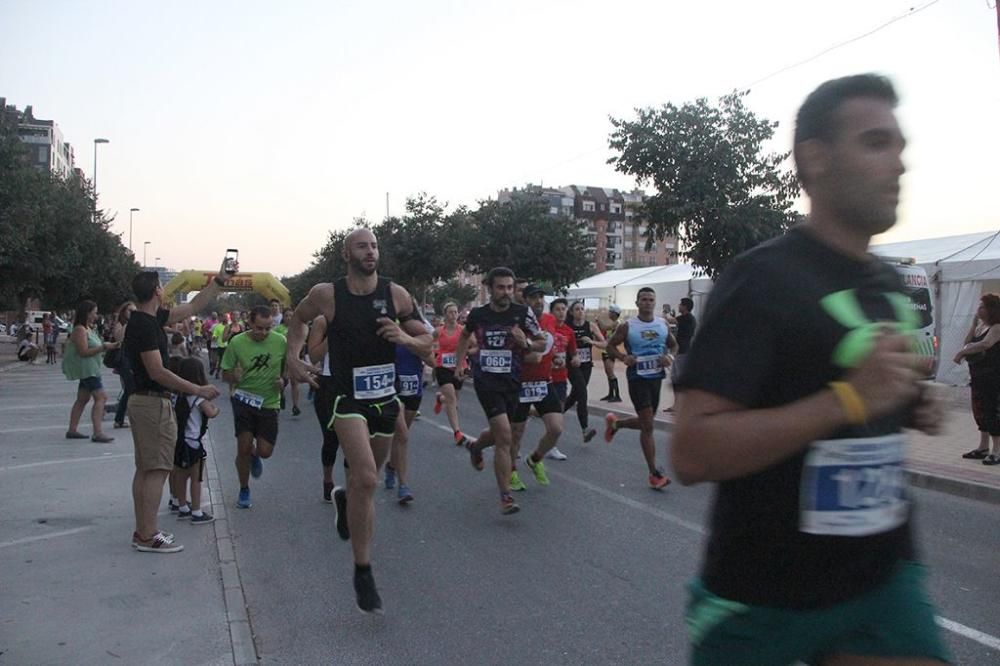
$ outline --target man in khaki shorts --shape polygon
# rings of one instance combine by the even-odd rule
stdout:
[[[157,273],[153,271],[140,272],[132,281],[137,307],[130,318],[123,343],[123,370],[130,381],[132,390],[127,410],[134,442],[136,470],[132,486],[136,522],[131,545],[138,551],[169,553],[181,551],[184,547],[175,541],[173,535],[157,529],[157,516],[164,484],[172,468],[177,431],[177,425],[171,401],[171,391],[213,399],[220,394],[214,386],[198,386],[182,379],[167,369],[168,347],[164,326],[186,319],[202,310],[216,298],[227,277],[224,263],[217,276],[189,303],[170,309],[163,308],[164,292]]]

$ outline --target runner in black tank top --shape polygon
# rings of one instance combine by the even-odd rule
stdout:
[[[603,336],[597,326],[585,318],[584,304],[580,301],[576,301],[571,305],[567,324],[573,329],[576,341],[578,358],[580,358],[580,367],[569,369],[569,379],[571,386],[571,391],[564,406],[564,411],[569,411],[575,404],[584,442],[589,442],[597,432],[589,426],[588,387],[593,367],[594,340],[603,341]]]

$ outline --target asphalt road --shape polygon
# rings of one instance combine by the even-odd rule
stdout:
[[[282,413],[277,447],[260,480],[252,480],[253,509],[234,509],[238,485],[232,460],[235,449],[229,405],[220,400],[223,412],[210,429],[259,654],[264,663],[410,664],[505,663],[592,664],[687,663],[687,638],[683,618],[685,585],[698,569],[712,488],[671,486],[663,493],[647,489],[637,433],[621,432],[610,447],[599,437],[583,446],[574,418],[559,445],[570,460],[546,462],[553,484],[543,489],[524,473],[529,490],[516,496],[523,510],[514,516],[500,516],[489,458],[484,473],[472,470],[466,452],[453,446],[444,415],[432,415],[432,393],[424,398],[424,416],[414,423],[410,445],[410,485],[417,500],[405,508],[395,502],[395,493],[379,488],[376,497],[376,532],[373,566],[386,611],[383,617],[362,616],[353,603],[351,548],[334,533],[334,507],[321,501],[320,428],[303,390],[302,416]],[[949,630],[943,632],[957,664],[1000,664],[1000,637],[997,506],[918,489],[917,543],[930,570],[929,589]],[[475,434],[486,422],[470,390],[462,393],[461,419],[465,431]],[[530,420],[524,446],[532,446],[542,432],[540,420]],[[667,435],[657,432],[658,452],[664,464]],[[337,481],[344,481],[338,460]]]

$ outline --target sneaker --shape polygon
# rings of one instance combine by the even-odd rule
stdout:
[[[171,497],[168,501],[168,510],[171,512],[177,512],[179,509],[179,504]]]
[[[252,507],[249,487],[245,489],[241,489],[239,493],[239,498],[237,504],[238,508],[248,509]]]
[[[333,492],[333,498],[336,505],[337,512],[336,519],[336,529],[340,538],[345,541],[349,540],[350,536],[347,520],[346,506],[347,502],[346,490],[343,488],[336,488]]]
[[[86,439],[89,437],[84,434],[76,431],[67,431],[65,435],[66,439]]]
[[[356,600],[358,609],[362,612],[368,614],[383,614],[382,602],[376,588],[374,578],[370,569],[366,572],[362,573],[355,569],[354,578],[354,586],[356,593]]]
[[[648,480],[649,485],[652,489],[661,490],[671,483],[671,481],[661,470],[657,469],[655,472],[650,474]]]
[[[464,446],[468,444],[471,440],[460,431],[457,431],[454,435],[456,446]]]
[[[1000,455],[996,454],[990,454],[985,457],[982,461],[983,465],[991,466],[1000,464]]]
[[[191,524],[207,524],[211,523],[215,521],[215,517],[207,512],[202,512],[202,515],[200,516],[191,515]]]
[[[617,403],[619,403],[623,401],[621,397],[616,395],[609,399],[608,402]]]
[[[385,488],[390,490],[394,488],[396,484],[396,474],[394,468],[387,464],[385,470],[385,481],[384,479]]]
[[[263,472],[263,468],[262,459],[256,455],[252,455],[251,458],[251,476],[256,479],[260,478]]]
[[[975,449],[961,455],[963,459],[982,459],[986,458],[989,454],[989,449]]]
[[[442,410],[443,406],[440,394],[437,394],[433,410],[435,415],[440,414]]]
[[[617,416],[612,413],[606,414],[606,427],[604,437],[606,442],[610,443],[614,437],[617,427]]]
[[[109,443],[114,441],[114,438],[103,434],[99,435],[94,435],[90,438],[92,442],[99,443]]]
[[[519,512],[519,507],[512,497],[509,493],[501,494],[500,507],[501,514],[508,515]]]
[[[292,415],[295,416],[299,416],[301,413],[301,409],[297,406],[293,406],[292,411]]]
[[[192,516],[192,511],[186,504],[185,507],[178,510],[177,520],[181,520],[190,519]]]
[[[333,483],[323,482],[323,500],[328,503],[333,503],[332,493],[335,487]]]
[[[473,467],[478,471],[482,471],[485,466],[482,452],[473,448],[474,442],[468,441],[465,445],[465,447],[468,451],[470,455],[470,461]]]
[[[400,483],[397,494],[398,502],[401,505],[405,505],[413,501],[414,498],[407,485],[401,484]]]
[[[511,474],[510,483],[510,489],[513,491],[517,491],[519,492],[524,491],[528,488],[526,486],[520,478],[518,473],[515,469]]]
[[[525,457],[525,461],[531,470],[537,482],[541,485],[546,486],[550,483],[545,470],[544,462],[540,460],[536,463],[531,455]]]
[[[566,460],[567,456],[563,453],[555,446],[546,453],[546,457],[556,460]],[[530,455],[528,459],[530,462]]]
[[[175,553],[183,550],[183,545],[176,543],[171,539],[167,539],[165,533],[159,532],[152,537],[149,541],[137,540],[133,540],[133,546],[137,551],[142,552]]]
[[[583,443],[589,443],[596,435],[596,430],[593,428],[589,428],[584,432],[583,437]]]

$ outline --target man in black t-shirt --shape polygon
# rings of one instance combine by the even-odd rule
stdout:
[[[497,267],[490,270],[483,282],[490,289],[491,303],[471,310],[459,337],[456,353],[456,358],[464,358],[471,338],[475,335],[478,352],[472,357],[472,369],[476,394],[489,422],[489,428],[482,432],[478,440],[467,444],[473,465],[478,471],[484,468],[482,450],[494,445],[494,470],[500,494],[500,509],[503,514],[516,513],[519,509],[510,491],[512,464],[511,456],[512,440],[511,422],[518,399],[521,367],[526,353],[545,350],[546,339],[532,310],[526,306],[511,301],[515,290],[515,279],[512,271],[504,267]],[[469,370],[463,367],[458,378]]]
[[[132,486],[136,517],[132,546],[142,552],[178,552],[184,548],[170,534],[157,529],[157,517],[164,483],[173,466],[177,425],[171,401],[171,392],[199,396],[210,401],[219,395],[218,389],[211,385],[199,386],[180,378],[166,368],[168,349],[165,326],[187,319],[207,307],[216,297],[227,276],[223,267],[190,303],[167,309],[163,309],[164,292],[157,273],[153,271],[139,273],[133,280],[132,288],[136,298],[136,308],[130,317],[123,342],[123,370],[131,375],[132,388],[127,409],[134,443],[136,470]]]
[[[897,97],[888,79],[865,75],[828,81],[810,95],[798,112],[794,151],[798,175],[811,201],[809,221],[737,258],[716,283],[678,383],[677,420],[672,442],[672,464],[681,483],[717,482],[709,539],[700,578],[692,583],[688,619],[696,664],[872,663],[865,658],[908,657],[907,664],[947,662],[914,552],[910,524],[911,501],[903,480],[904,425],[935,431],[941,419],[940,404],[921,392],[912,346],[915,317],[895,271],[866,252],[870,238],[895,224],[904,141],[893,111]]]

